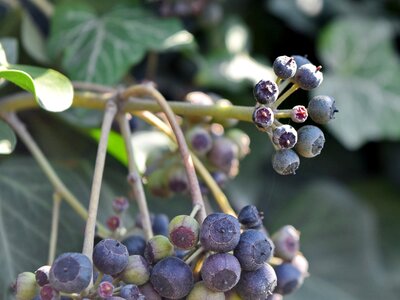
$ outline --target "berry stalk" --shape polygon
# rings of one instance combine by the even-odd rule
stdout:
[[[52,220],[51,231],[49,247],[48,261],[48,265],[51,265],[55,258],[56,249],[58,234],[59,216],[60,210],[60,206],[62,201],[62,197],[59,193],[55,192],[54,194],[53,192],[53,199]]]
[[[117,116],[117,120],[119,125],[122,136],[124,140],[126,151],[128,158],[128,167],[129,173],[128,178],[128,182],[132,188],[133,194],[138,205],[140,213],[142,217],[142,224],[146,240],[149,240],[153,235],[149,212],[145,195],[141,179],[135,163],[134,153],[131,141],[131,132],[128,121],[126,115],[121,113]]]

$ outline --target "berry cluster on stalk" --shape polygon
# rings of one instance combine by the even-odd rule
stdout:
[[[152,300],[163,299],[241,299],[245,300],[268,299],[289,294],[302,285],[304,279],[308,274],[308,262],[299,251],[299,233],[293,226],[287,225],[270,236],[262,223],[263,216],[254,205],[248,205],[241,210],[237,218],[226,213],[210,213],[200,225],[194,217],[196,211],[190,215],[179,215],[170,220],[165,215],[153,218],[152,227],[159,230],[155,235],[146,241],[140,233],[126,236],[122,241],[112,238],[101,239],[94,247],[92,262],[83,254],[70,252],[59,255],[51,266],[47,265],[38,268],[35,273],[28,272],[20,273],[15,284],[16,299],[21,300],[91,299],[126,300],[148,299]],[[119,208],[123,198],[118,198],[114,202]],[[94,284],[90,287],[92,280]]]
[[[292,93],[299,88],[308,91],[316,88],[323,82],[323,75],[321,71],[321,66],[314,66],[306,57],[295,55],[290,57],[284,55],[276,58],[273,64],[273,71],[277,77],[276,81],[266,80],[261,80],[254,86],[254,97],[257,103],[253,113],[253,122],[259,130],[267,132],[276,151],[272,158],[272,165],[275,171],[282,175],[294,174],[300,165],[300,160],[299,155],[303,157],[310,158],[314,157],[320,154],[323,148],[325,141],[324,133],[315,125],[306,125],[296,129],[290,125],[281,123],[281,119],[288,119],[294,123],[304,123],[309,116],[316,124],[325,124],[334,118],[334,114],[338,111],[335,105],[335,101],[332,97],[325,95],[319,95],[314,97],[308,102],[308,106],[297,105],[290,109],[278,109],[281,103]],[[290,84],[292,86],[287,89]]]

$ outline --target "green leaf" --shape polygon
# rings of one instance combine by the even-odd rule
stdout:
[[[17,140],[15,134],[11,128],[7,124],[0,120],[0,154],[8,154],[12,153],[14,149],[17,142]]]
[[[73,99],[73,88],[71,82],[63,75],[55,70],[23,65],[10,65],[9,68],[0,68],[0,77],[12,82],[17,85],[26,90],[34,95],[39,105],[48,111],[57,112],[65,110],[71,106]]]
[[[398,82],[400,75],[400,62],[394,47],[394,34],[393,27],[388,21],[364,19],[354,17],[350,19],[339,19],[323,30],[319,42],[319,54],[325,66],[324,82],[314,93],[331,95],[336,99],[339,112],[336,119],[328,124],[331,131],[347,148],[352,149],[358,148],[368,141],[386,140],[400,140],[400,127],[396,121],[400,119],[400,86]],[[364,33],[368,27],[368,34]]]
[[[48,58],[47,52],[45,38],[42,32],[40,31],[35,22],[33,22],[32,17],[27,13],[23,13],[22,17],[21,30],[21,38],[22,44],[24,48],[29,55],[36,60],[41,63],[46,64],[50,63],[49,56]]]
[[[165,48],[167,39],[183,30],[177,19],[161,19],[138,7],[126,6],[116,6],[109,11],[102,15],[98,15],[91,7],[83,4],[66,4],[57,7],[52,20],[52,30],[49,42],[49,52],[54,57],[62,56],[62,66],[73,79],[106,84],[115,84],[124,76],[131,66],[140,61],[148,50],[161,50]]]

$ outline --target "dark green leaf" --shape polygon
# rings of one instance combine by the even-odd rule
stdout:
[[[329,128],[332,132],[347,148],[354,149],[359,147],[368,141],[375,141],[385,139],[396,140],[400,139],[400,127],[397,122],[400,118],[400,86],[397,81],[400,76],[400,63],[393,44],[393,28],[388,21],[374,20],[356,18],[336,20],[324,30],[320,39],[319,53],[326,67],[324,82],[314,93],[331,95],[336,99],[339,112],[336,119],[329,124]],[[364,33],[368,27],[368,34]]]
[[[138,7],[124,6],[116,6],[103,15],[99,15],[89,6],[83,4],[79,5],[67,4],[57,7],[53,19],[51,36],[49,42],[50,53],[54,58],[62,54],[62,66],[73,79],[108,84],[115,84],[122,78],[132,65],[140,61],[147,50],[160,50],[165,49],[167,40],[182,30],[180,23],[175,19],[161,19]]]
[[[49,111],[57,112],[65,110],[71,106],[73,99],[73,88],[71,83],[67,77],[56,71],[51,69],[45,69],[37,67],[21,65],[11,65],[7,68],[0,68],[0,77],[10,81],[33,94],[41,107]]]
[[[13,131],[7,124],[0,120],[0,154],[10,154],[14,149],[17,142],[16,136],[15,135]]]

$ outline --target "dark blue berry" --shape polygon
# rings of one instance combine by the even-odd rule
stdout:
[[[247,205],[240,210],[238,217],[239,222],[244,226],[247,228],[258,228],[263,225],[262,224],[263,217],[263,213],[259,212],[255,205]]]
[[[129,255],[144,255],[144,250],[146,245],[146,241],[145,240],[142,236],[137,235],[133,235],[124,239],[121,243],[126,246],[126,247],[128,251]]]
[[[158,214],[154,214],[154,216],[151,220],[153,233],[155,235],[161,235],[168,236],[168,230],[169,222],[170,222],[169,218],[166,214],[160,213]]]
[[[303,284],[304,278],[301,272],[294,266],[290,263],[283,263],[274,267],[277,278],[277,284],[276,288],[274,292],[284,295],[290,294],[300,287]]]
[[[49,273],[49,281],[52,287],[61,292],[70,293],[79,293],[85,289],[89,284],[91,282],[93,270],[92,264],[89,258],[81,253],[64,253],[57,257],[53,263]]]
[[[295,83],[301,88],[305,90],[311,90],[316,88],[322,83],[323,79],[323,75],[321,71],[320,72],[321,67],[318,67],[312,64],[305,64],[299,68],[298,69],[294,78]]]
[[[243,270],[250,271],[255,270],[259,268],[272,257],[274,248],[272,242],[267,238],[265,234],[260,231],[254,229],[250,229],[243,232],[240,239],[239,243],[235,249],[234,254],[239,261]]]
[[[335,101],[332,97],[324,95],[320,95],[312,97],[308,104],[308,112],[310,116],[313,121],[319,124],[325,124],[334,118],[334,114],[338,111],[335,105]]]
[[[184,262],[178,258],[174,257],[167,257],[158,262],[154,267],[151,274],[150,280],[153,287],[157,292],[157,293],[163,297],[173,299],[179,299],[184,297],[188,295],[193,286],[194,282],[193,274],[191,268]]]
[[[274,120],[274,114],[271,108],[264,106],[256,106],[253,112],[252,117],[253,122],[259,130],[264,131],[270,127],[273,124]]]
[[[127,284],[122,287],[120,291],[120,296],[127,300],[143,300],[147,299],[140,291],[138,286],[133,284]]]
[[[297,132],[292,126],[285,124],[278,127],[277,127],[273,130],[272,139],[273,143],[281,149],[289,149],[294,147],[297,141]]]
[[[302,66],[302,65],[311,63],[309,59],[305,56],[297,55],[292,55],[291,57],[295,60],[297,67],[297,69]]]
[[[253,92],[255,98],[258,103],[263,104],[271,104],[277,100],[279,93],[279,89],[276,83],[270,80],[260,80],[255,86]]]
[[[234,256],[228,253],[218,253],[209,256],[204,262],[201,271],[201,275],[205,285],[210,289],[214,291],[225,292],[231,289],[236,285],[239,280],[241,271],[241,267],[238,259]]]
[[[293,57],[289,57],[284,55],[276,58],[273,64],[273,69],[276,76],[282,79],[287,79],[293,77],[295,74],[297,69],[297,65],[295,60]]]
[[[274,269],[268,264],[263,264],[263,266],[258,269],[254,271],[242,271],[240,279],[236,287],[236,289],[242,298],[246,299],[264,299],[275,289],[277,282],[277,278]]]
[[[234,217],[230,215],[222,213],[214,213],[207,216],[203,222],[200,231],[200,241],[203,247],[207,250],[219,252],[227,252],[233,250],[237,245],[239,241],[240,237],[240,224],[238,220]]]
[[[272,164],[273,168],[278,174],[283,175],[288,175],[295,174],[296,170],[298,169],[300,164],[300,160],[297,154],[291,149],[283,149],[275,152],[272,158]],[[297,142],[296,146],[299,143]]]
[[[320,154],[324,146],[325,140],[324,134],[318,127],[311,125],[307,125],[302,127],[298,130],[298,140],[295,146],[295,150],[296,150],[298,154],[304,157],[311,158],[316,156]]]
[[[120,273],[127,266],[128,262],[128,258],[129,254],[127,248],[120,242],[114,239],[104,239],[95,246],[93,252],[93,262],[97,269],[102,272],[106,274],[113,275]]]
[[[145,299],[157,300],[161,300],[162,298],[155,290],[150,282],[140,286],[139,287],[140,292],[145,296]]]

